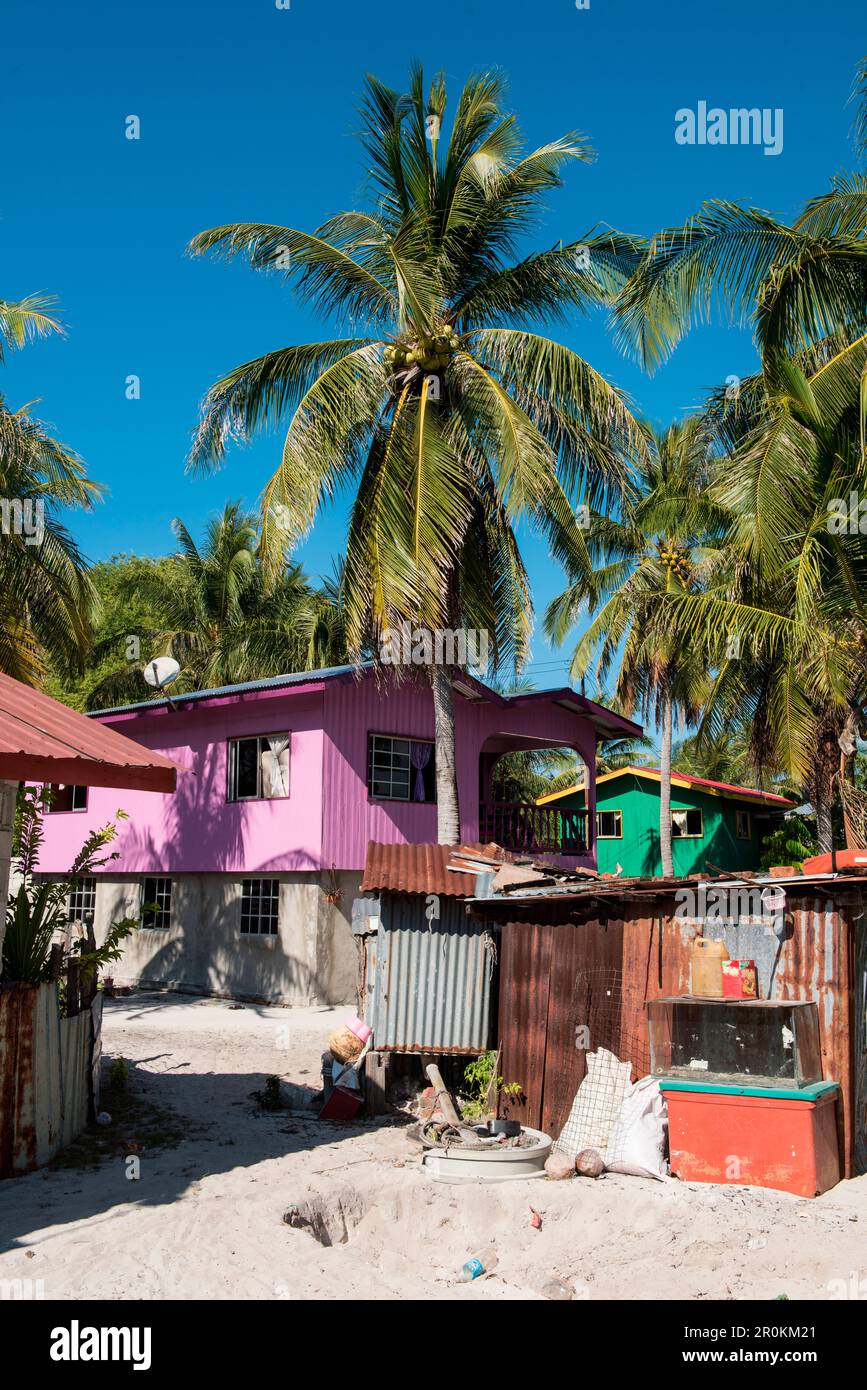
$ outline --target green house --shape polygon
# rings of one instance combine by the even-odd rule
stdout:
[[[675,876],[719,869],[730,871],[759,868],[763,837],[769,833],[774,820],[795,803],[779,795],[704,779],[676,772],[671,778],[672,847]],[[630,765],[596,778],[596,817],[595,834],[598,871],[630,876],[661,876],[662,870],[660,847],[660,771],[648,768]],[[584,808],[585,789],[576,786],[540,799],[539,805]]]

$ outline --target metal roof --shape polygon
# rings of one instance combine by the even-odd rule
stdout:
[[[110,728],[92,722],[87,717],[38,690],[0,673],[0,779],[38,781],[171,792],[175,790],[177,765]]]
[[[378,669],[378,662],[365,662],[358,665],[349,664],[296,673],[287,673],[242,683],[187,693],[169,691],[158,698],[90,711],[89,717],[104,717],[143,710],[180,706],[193,702],[230,697],[261,690],[288,688],[367,675]],[[515,706],[541,699],[551,701],[585,717],[599,736],[604,738],[629,734],[639,735],[644,731],[641,726],[587,699],[568,687],[521,693],[505,696],[469,673],[456,672],[453,679],[454,688],[468,700],[493,703],[504,706]]]
[[[442,896],[473,897],[476,889],[476,875],[450,871],[448,865],[456,847],[437,844],[384,844],[371,841],[368,846],[361,891],[386,891],[410,894],[434,894]],[[470,848],[481,849],[481,845],[474,845]]]
[[[778,794],[707,779],[673,770],[671,774],[671,785],[683,788],[696,788],[712,794],[733,799],[741,799],[793,808],[795,802]],[[632,775],[655,781],[661,781],[661,770],[637,765],[628,765],[596,777],[595,786],[628,775]],[[576,784],[561,791],[548,794],[538,799],[537,804],[544,804],[556,801],[564,797],[584,790],[583,785]]]
[[[273,689],[311,683],[343,677],[347,677],[372,668],[372,662],[358,666],[346,665],[297,673],[287,673],[231,685],[186,693],[179,692],[167,694],[155,699],[104,708],[88,712],[89,718],[176,705],[184,705],[191,702],[232,696],[260,690]]]

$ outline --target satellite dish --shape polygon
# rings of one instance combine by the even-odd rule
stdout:
[[[180,674],[180,664],[172,657],[159,657],[146,664],[143,672],[145,681],[151,686],[161,689],[171,684]]]

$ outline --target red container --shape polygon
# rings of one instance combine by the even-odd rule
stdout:
[[[671,1173],[684,1181],[743,1184],[782,1190],[810,1198],[831,1188],[841,1179],[836,1119],[837,1084],[825,1082],[799,1090],[776,1091],[745,1087],[680,1083],[660,1080],[668,1108]]]
[[[722,961],[722,971],[723,997],[736,999],[757,998],[757,974],[754,960],[736,959]]]

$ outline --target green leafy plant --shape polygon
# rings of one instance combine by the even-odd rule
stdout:
[[[114,1059],[110,1064],[107,1070],[107,1086],[114,1090],[125,1090],[128,1084],[129,1076],[129,1068],[125,1059],[121,1056]]]
[[[69,892],[80,878],[117,858],[117,852],[102,853],[117,835],[117,821],[126,818],[126,813],[118,810],[112,822],[89,833],[68,874],[49,882],[37,882],[39,855],[44,836],[43,815],[50,803],[51,792],[46,788],[23,787],[19,795],[13,837],[13,852],[18,862],[21,883],[9,903],[0,964],[0,981],[37,984],[46,979],[52,944],[69,928],[68,903]],[[111,926],[102,945],[98,949],[92,937],[78,939],[67,951],[78,956],[83,978],[88,979],[107,961],[119,959],[121,943],[138,924],[138,919],[126,918]]]
[[[518,1082],[505,1082],[503,1077],[496,1074],[497,1053],[489,1050],[468,1063],[464,1070],[464,1088],[461,1093],[461,1113],[463,1118],[469,1121],[479,1120],[495,1108],[497,1095],[502,1094],[515,1096],[521,1093],[522,1087]]]
[[[780,822],[771,833],[763,838],[763,850],[761,858],[761,867],[766,870],[774,866],[791,866],[799,869],[804,860],[819,853],[819,844],[816,832],[815,819],[796,815],[790,815]]]

